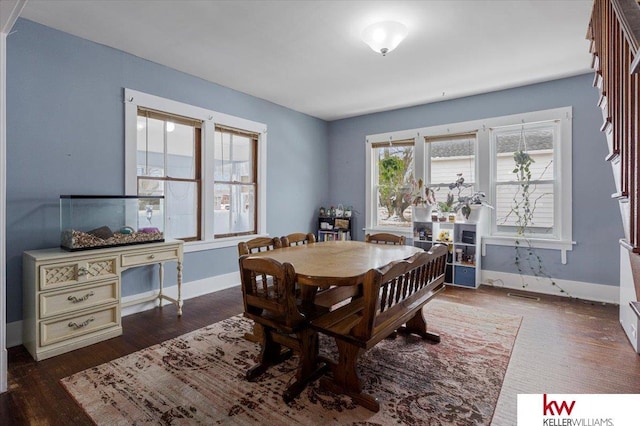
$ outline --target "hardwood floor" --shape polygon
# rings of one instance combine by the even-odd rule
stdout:
[[[534,300],[509,296],[508,293],[527,294],[523,292],[482,286],[477,291],[450,287],[438,297],[472,306],[523,316],[523,320],[513,352],[493,421],[494,425],[514,425],[516,417],[516,397],[518,393],[640,393],[640,356],[634,352],[619,323],[617,306],[574,300],[552,296],[534,295],[541,300]],[[242,300],[239,287],[185,301],[184,316],[177,318],[174,306],[170,306],[124,317],[123,322],[124,334],[119,337],[36,363],[22,346],[9,349],[9,391],[0,396],[0,422],[4,425],[75,425],[92,424],[89,419],[59,384],[60,379],[76,372],[92,367],[242,312]]]

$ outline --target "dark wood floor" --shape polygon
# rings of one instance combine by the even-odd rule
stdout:
[[[540,301],[507,296],[508,290],[483,286],[478,291],[450,287],[439,297],[464,304],[524,316],[514,349],[494,418],[493,425],[515,425],[516,397],[518,393],[640,393],[640,357],[633,350],[619,324],[617,306],[539,295]],[[92,424],[58,382],[61,378],[229,317],[243,311],[239,287],[185,301],[184,316],[177,318],[173,305],[123,318],[124,334],[119,337],[36,363],[22,346],[9,349],[9,391],[0,396],[0,423],[4,425],[22,424],[63,425]]]

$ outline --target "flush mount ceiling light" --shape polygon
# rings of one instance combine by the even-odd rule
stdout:
[[[407,36],[408,30],[406,26],[398,22],[392,21],[384,21],[370,25],[363,30],[362,37],[363,41],[369,45],[375,52],[379,52],[384,56],[396,48],[403,39]]]

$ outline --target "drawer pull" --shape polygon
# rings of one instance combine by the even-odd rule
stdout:
[[[155,255],[154,254],[150,254],[152,255],[149,255],[149,259],[155,259]]]
[[[92,291],[90,292],[79,298],[78,298],[74,296],[69,296],[68,299],[70,301],[73,303],[77,303],[85,301],[89,299],[89,297],[94,296],[94,292]]]
[[[79,267],[78,270],[78,276],[82,276],[87,275],[89,271],[84,267]]]
[[[69,322],[68,327],[75,329],[76,330],[85,327],[95,320],[95,318],[94,317],[90,317],[90,318],[79,324],[74,322]]]

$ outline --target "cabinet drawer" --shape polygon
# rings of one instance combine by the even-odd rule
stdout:
[[[90,308],[100,305],[119,301],[119,282],[117,278],[98,284],[76,287],[62,291],[45,293],[40,293],[40,302],[39,306],[41,318],[46,318],[55,315],[73,312]]]
[[[68,316],[63,319],[58,319],[40,322],[40,346],[45,346],[66,340],[96,332],[112,327],[118,327],[120,323],[120,319],[119,304],[114,305],[77,315]]]
[[[46,265],[40,266],[40,290],[46,290],[58,288],[70,285],[102,279],[116,276],[117,272],[117,257],[91,259],[72,262]]]
[[[121,258],[121,263],[123,268],[148,264],[151,264],[169,260],[177,260],[179,256],[179,247],[155,251],[146,251],[143,253],[137,253],[123,254]]]

